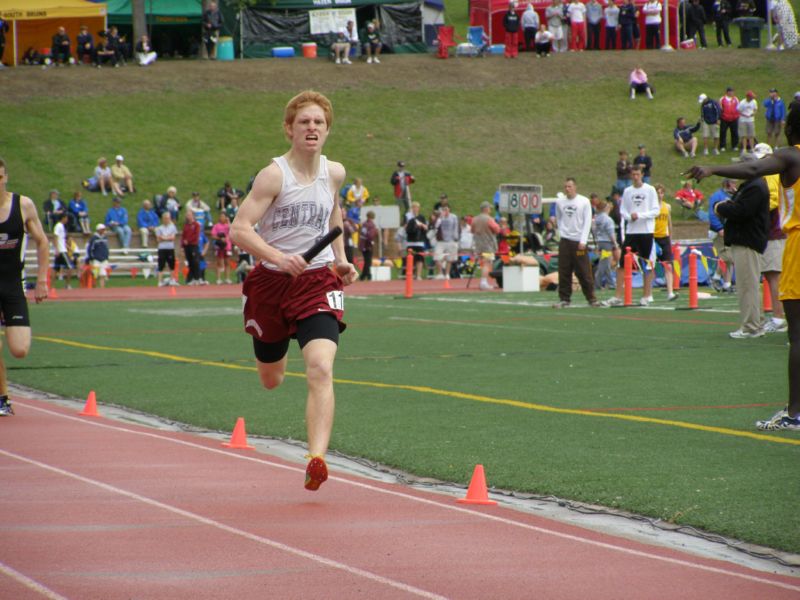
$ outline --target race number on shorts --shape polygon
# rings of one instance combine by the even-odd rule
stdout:
[[[343,308],[344,295],[343,291],[339,290],[331,291],[326,294],[327,300],[330,307],[334,310],[343,311],[344,307]]]

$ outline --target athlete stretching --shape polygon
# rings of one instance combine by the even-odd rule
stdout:
[[[259,172],[231,227],[230,234],[234,243],[258,260],[259,264],[248,276],[243,286],[245,331],[252,336],[259,377],[265,388],[273,389],[283,382],[290,338],[297,338],[305,363],[308,390],[306,410],[309,460],[306,472],[305,489],[316,490],[328,478],[324,456],[328,448],[334,418],[333,364],[343,323],[343,286],[352,283],[357,275],[355,268],[347,261],[341,236],[308,263],[300,255],[331,228],[342,225],[342,216],[336,198],[345,178],[345,168],[339,163],[329,161],[321,153],[332,124],[332,105],[326,97],[313,91],[306,91],[294,97],[286,106],[283,127],[292,148]]]
[[[12,355],[17,358],[23,358],[28,354],[31,343],[31,331],[23,278],[25,242],[26,235],[34,241],[37,247],[38,272],[34,299],[38,303],[47,297],[47,275],[49,264],[49,244],[37,214],[35,205],[30,198],[6,191],[7,175],[5,162],[0,158],[0,311],[5,329],[6,342]],[[15,414],[8,398],[8,388],[5,364],[0,351],[0,417]]]
[[[717,175],[730,178],[749,179],[779,173],[781,187],[780,208],[782,229],[787,235],[783,258],[779,297],[783,304],[787,322],[790,346],[789,355],[789,401],[786,409],[779,411],[768,420],[757,421],[756,427],[766,430],[789,429],[800,430],[800,108],[794,108],[786,119],[785,134],[789,145],[762,159],[731,166],[713,167],[694,166],[689,172],[691,176],[699,180],[710,175]]]

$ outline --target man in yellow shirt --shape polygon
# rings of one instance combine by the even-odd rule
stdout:
[[[671,240],[672,223],[671,216],[671,206],[665,199],[666,190],[662,184],[657,184],[655,187],[660,203],[660,211],[658,215],[655,219],[654,236],[654,242],[660,250],[658,261],[663,264],[665,283],[667,290],[667,301],[677,300],[678,294],[674,292],[673,267],[673,256]]]
[[[111,168],[112,177],[115,183],[119,186],[124,185],[124,190],[130,193],[135,193],[132,174],[130,170],[124,163],[124,157],[118,154],[115,158],[115,164]]]
[[[785,133],[789,146],[759,160],[728,166],[705,167],[693,166],[688,174],[698,180],[713,175],[742,179],[750,179],[775,174],[780,176],[780,213],[782,230],[787,236],[783,259],[779,294],[786,316],[790,346],[788,363],[789,397],[787,407],[779,411],[769,419],[756,422],[757,428],[764,430],[800,430],[800,108],[795,107],[787,117]]]

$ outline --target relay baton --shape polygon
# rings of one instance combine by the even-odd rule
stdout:
[[[302,257],[308,264],[324,249],[342,234],[342,227],[336,226],[316,242],[306,251],[302,255]]]

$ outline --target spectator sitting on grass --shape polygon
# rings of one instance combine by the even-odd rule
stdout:
[[[124,163],[124,157],[121,155],[116,155],[115,159],[115,163],[111,168],[111,173],[114,181],[120,190],[126,191],[131,193],[135,193],[132,174],[130,170]]]
[[[684,180],[682,187],[675,195],[675,198],[683,208],[685,208],[693,212],[700,208],[704,199],[704,195],[700,190],[694,189],[692,180]]]
[[[699,121],[693,126],[687,125],[684,117],[679,117],[676,122],[676,128],[674,129],[673,136],[676,149],[683,154],[684,157],[695,157],[697,145],[697,140],[693,135],[700,127],[701,123]]]
[[[105,225],[118,236],[120,246],[126,254],[129,247],[132,234],[132,230],[128,224],[128,215],[127,210],[121,205],[121,199],[115,196],[112,201],[112,206],[107,212],[105,219]]]
[[[111,168],[108,165],[106,157],[100,157],[97,162],[97,165],[95,169],[95,177],[103,195],[108,195],[109,188],[115,196],[121,197],[123,193],[121,189],[114,179]]]
[[[69,211],[72,215],[71,220],[79,229],[83,234],[91,234],[90,221],[88,213],[88,208],[84,199],[83,199],[81,191],[76,191],[73,196],[69,204]]]
[[[141,245],[144,249],[148,247],[149,237],[150,233],[155,234],[155,230],[158,226],[160,221],[158,216],[152,208],[151,200],[144,200],[141,208],[137,214],[137,224],[141,240]]]
[[[647,96],[651,101],[653,98],[653,88],[647,81],[647,75],[641,67],[636,67],[628,77],[628,82],[630,83],[631,93],[631,100],[636,100],[636,94],[647,94]]]

